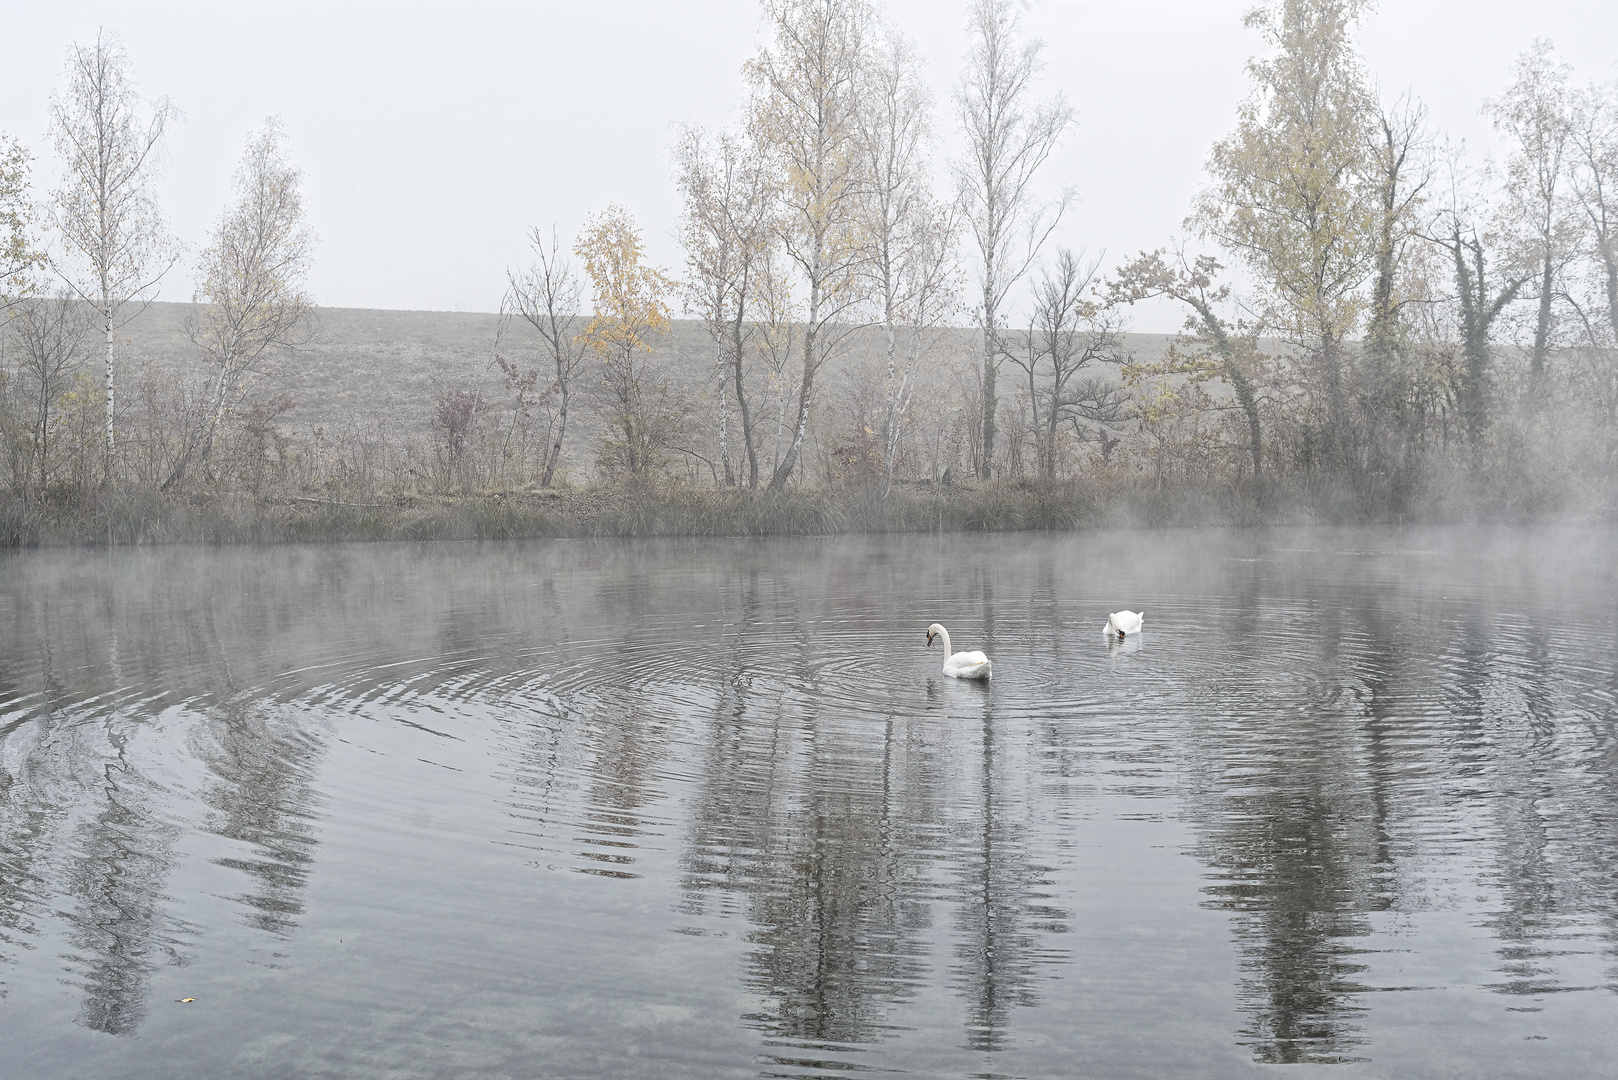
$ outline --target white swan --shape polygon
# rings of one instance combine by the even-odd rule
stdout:
[[[1121,639],[1128,634],[1136,634],[1141,632],[1144,614],[1125,610],[1110,614],[1106,623],[1103,628],[1104,633],[1115,634]]]
[[[935,639],[941,639],[947,657],[942,669],[945,675],[958,678],[989,680],[992,675],[992,663],[982,651],[966,651],[950,654],[951,644],[948,632],[941,624],[935,623],[927,628],[927,643],[930,648]]]

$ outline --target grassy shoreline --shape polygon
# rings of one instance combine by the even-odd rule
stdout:
[[[1192,491],[1137,485],[999,483],[945,487],[900,487],[883,500],[874,489],[765,491],[665,488],[640,491],[608,490],[504,492],[450,495],[406,495],[374,499],[303,496],[260,498],[239,494],[167,495],[149,491],[105,492],[83,500],[57,503],[0,498],[0,548],[77,545],[120,546],[179,543],[250,543],[684,536],[756,536],[902,532],[982,532],[1095,528],[1286,524],[1364,524],[1517,519],[1522,508],[1496,507],[1494,513],[1476,513],[1452,505],[1451,512],[1414,515],[1318,512],[1299,500],[1273,498],[1262,512],[1250,493],[1237,490]]]
[[[166,495],[147,491],[103,493],[71,504],[0,500],[0,548],[68,545],[121,546],[176,543],[247,543],[591,537],[826,535],[842,533],[1048,530],[1125,525],[1246,524],[1260,520],[1250,501],[1239,497],[1186,499],[1186,493],[1100,489],[1083,485],[1042,487],[1006,485],[895,490],[884,500],[874,490],[762,492],[673,488],[647,491],[546,491],[406,496],[376,499],[298,497],[262,498],[229,494]]]

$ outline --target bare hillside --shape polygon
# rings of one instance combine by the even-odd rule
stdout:
[[[254,393],[285,393],[296,403],[282,421],[290,430],[336,430],[351,424],[381,421],[423,431],[431,424],[436,394],[447,389],[478,389],[498,409],[505,396],[495,352],[524,367],[542,364],[537,335],[519,320],[502,327],[495,314],[334,308],[319,309],[310,342],[300,349],[275,356],[255,379]],[[665,367],[671,387],[691,403],[688,445],[709,457],[717,440],[718,414],[712,398],[713,346],[699,322],[680,319],[654,352]],[[881,356],[879,335],[869,331],[855,335],[848,350],[821,372],[811,442],[837,439],[836,431],[857,426],[857,416],[876,401],[872,394]],[[132,371],[145,363],[180,372],[196,372],[199,355],[184,331],[193,304],[152,303],[121,331]],[[974,379],[974,333],[962,330],[945,332],[918,381],[918,400],[943,416],[958,408],[949,398]],[[588,384],[574,418],[568,458],[575,470],[588,469],[598,427]],[[783,394],[795,390],[796,374],[772,380],[762,366],[750,386],[758,424],[773,426]],[[1128,335],[1128,348],[1143,360],[1162,356],[1168,335]],[[1007,382],[1015,372],[1004,374],[1002,395],[1017,393]]]

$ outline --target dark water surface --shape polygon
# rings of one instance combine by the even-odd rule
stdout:
[[[718,542],[463,544],[33,552],[0,556],[0,1075],[7,1077],[822,1077],[898,1072],[930,1077],[1234,1077],[1274,1071],[1347,1077],[1618,1076],[1618,531],[1200,531]],[[934,619],[996,662],[990,687],[945,680],[923,630]],[[1120,647],[1099,632],[1109,609],[1145,608],[1146,633]]]

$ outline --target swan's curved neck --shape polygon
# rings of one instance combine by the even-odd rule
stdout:
[[[947,658],[953,655],[949,633],[946,629],[940,626],[940,635],[942,642],[944,656]]]

